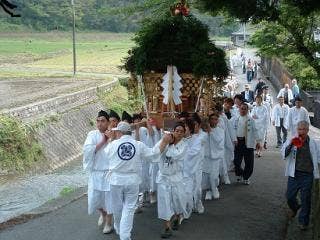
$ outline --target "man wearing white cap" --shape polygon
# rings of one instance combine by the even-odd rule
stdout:
[[[142,181],[140,176],[141,170],[141,161],[146,160],[150,160],[159,161],[160,154],[172,140],[171,135],[165,134],[161,141],[152,148],[148,148],[144,143],[135,140],[131,135],[131,126],[125,122],[120,122],[117,127],[106,133],[109,138],[113,136],[112,131],[115,131],[116,139],[110,143],[108,145],[105,151],[110,160],[109,172],[106,178],[110,180],[111,190],[112,207],[114,216],[114,227],[121,240],[131,240],[131,233],[134,215],[139,192],[139,185]]]

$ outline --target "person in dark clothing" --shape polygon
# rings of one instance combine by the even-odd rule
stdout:
[[[249,84],[245,84],[245,91],[242,91],[241,94],[244,101],[248,103],[252,104],[254,100],[254,92],[251,90],[250,89]]]
[[[261,95],[263,92],[263,88],[266,84],[267,83],[263,82],[261,78],[258,78],[258,82],[256,86],[255,87],[254,92],[256,96]]]

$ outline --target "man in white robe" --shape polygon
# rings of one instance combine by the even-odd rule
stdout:
[[[234,130],[231,123],[223,112],[223,107],[219,105],[218,104],[215,108],[219,115],[219,121],[218,126],[223,129],[224,129],[225,137],[224,157],[221,165],[220,172],[220,176],[222,177],[223,181],[226,185],[231,183],[229,177],[228,172],[232,167],[233,169],[234,149],[234,145],[237,141]]]
[[[272,111],[271,120],[272,124],[276,127],[277,139],[277,144],[276,148],[279,148],[285,142],[287,138],[288,120],[289,107],[288,105],[284,103],[284,99],[281,95],[278,99],[279,103],[275,105]],[[281,133],[282,131],[282,135],[281,137]]]
[[[209,184],[208,190],[205,197],[206,200],[211,200],[212,198],[216,199],[220,198],[220,194],[218,189],[219,181],[219,175],[225,152],[225,135],[224,130],[219,125],[219,114],[214,113],[209,116],[209,125],[210,123],[209,133],[207,138],[207,142],[206,151],[207,151],[204,165],[203,169],[206,177]]]
[[[141,161],[152,161],[150,160],[159,161],[160,154],[171,140],[171,135],[166,134],[160,142],[153,148],[149,148],[143,143],[134,139],[131,135],[131,126],[125,122],[120,122],[117,127],[111,130],[115,131],[117,140],[110,142],[105,150],[106,154],[109,158],[110,163],[109,167],[109,171],[106,178],[109,179],[114,220],[114,226],[116,233],[120,235],[120,240],[131,240],[131,232],[133,224],[133,219],[139,192],[139,186],[142,182],[141,175]],[[113,137],[113,133],[109,131],[106,133],[108,137]]]
[[[108,114],[104,111],[100,111],[96,120],[97,130],[94,130],[88,133],[88,135],[83,147],[83,168],[89,172],[88,191],[88,213],[91,214],[97,210],[101,213],[98,222],[98,226],[105,224],[103,229],[103,233],[110,233],[112,230],[112,213],[110,195],[110,187],[109,183],[105,178],[106,174],[109,169],[109,159],[104,150],[107,145],[107,139],[104,132],[108,129],[109,122],[109,118]]]
[[[136,213],[140,213],[142,212],[142,208],[148,197],[150,179],[149,174],[150,163],[146,161],[142,161],[141,164],[141,171],[142,181],[139,187],[139,197],[137,205]],[[150,133],[149,135],[148,129],[144,126],[146,126],[146,121],[143,121],[141,114],[133,114],[133,125],[134,129],[132,133],[132,135],[135,140],[143,142],[145,144],[150,147],[152,146],[152,138],[149,137]]]
[[[291,106],[293,98],[293,94],[291,89],[289,88],[289,84],[285,84],[284,86],[285,87],[281,89],[278,94],[277,97],[278,99],[281,95],[284,99],[284,103],[288,105],[289,106]]]
[[[258,137],[260,140],[260,148],[256,149],[256,155],[259,157],[261,157],[262,147],[262,141],[264,141],[267,127],[268,127],[269,119],[268,113],[269,114],[268,110],[266,106],[262,104],[262,96],[260,95],[258,95],[255,100],[256,100],[255,104],[256,103],[251,112],[251,116],[254,120]]]
[[[187,207],[188,216],[189,218],[192,210],[199,213],[204,213],[204,208],[201,201],[202,189],[201,191],[202,171],[202,167],[204,155],[204,142],[203,133],[200,133],[199,128],[200,128],[200,124],[192,118],[185,121],[187,128],[191,135],[186,139],[188,146],[184,160],[183,164],[183,168],[184,182],[188,200],[187,201]]]
[[[263,88],[263,92],[262,96],[263,100],[263,105],[266,106],[266,107],[268,111],[268,124],[266,128],[265,136],[264,141],[264,146],[263,144],[264,149],[267,149],[267,141],[268,131],[271,121],[271,115],[273,104],[273,98],[270,94],[269,92],[269,88],[266,84]]]
[[[156,177],[159,170],[159,164],[157,163],[152,162],[150,163],[149,172],[149,184],[150,190],[149,188],[150,194],[150,202],[151,204],[156,203],[157,199],[156,195],[157,189]],[[148,141],[147,139],[148,144],[146,144],[150,147],[152,147],[161,140],[161,130],[157,129],[156,122],[153,118],[149,119],[147,124],[148,130]]]
[[[299,122],[301,121],[305,121],[309,123],[310,125],[310,120],[308,111],[302,105],[303,102],[301,98],[300,97],[296,97],[295,100],[295,106],[289,109],[288,118],[287,117],[288,124],[287,122],[288,130],[291,134],[291,136],[295,136],[297,133],[297,127]]]

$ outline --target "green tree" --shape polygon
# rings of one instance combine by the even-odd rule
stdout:
[[[268,23],[263,30],[258,33],[259,35],[252,43],[257,43],[262,40],[267,41],[263,44],[257,44],[258,47],[262,47],[259,51],[266,53],[270,56],[276,56],[294,53],[302,56],[305,61],[316,73],[318,78],[320,77],[320,62],[315,53],[320,51],[320,43],[315,41],[313,36],[313,32],[319,24],[319,17],[320,5],[319,1],[315,0],[239,0],[235,1],[231,0],[195,0],[197,6],[204,11],[208,11],[214,14],[221,12],[225,13],[232,17],[237,18],[244,22],[251,21],[255,23],[267,22]]]

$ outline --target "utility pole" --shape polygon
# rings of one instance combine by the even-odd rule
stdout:
[[[73,76],[77,75],[76,74],[76,50],[75,35],[75,13],[74,0],[71,0],[72,9],[73,13]]]

